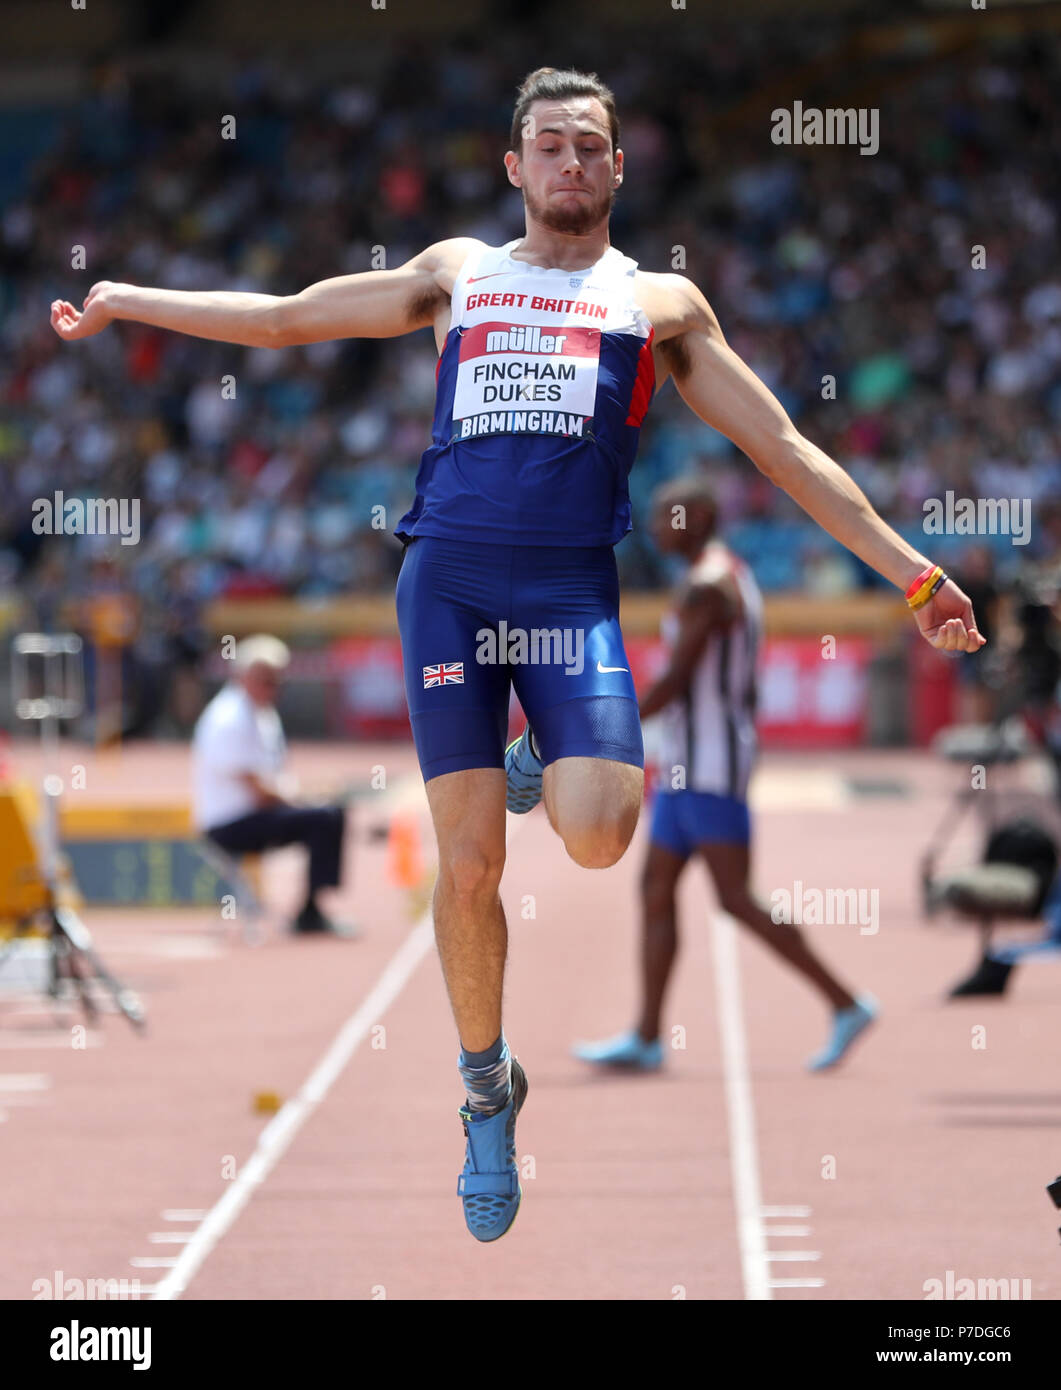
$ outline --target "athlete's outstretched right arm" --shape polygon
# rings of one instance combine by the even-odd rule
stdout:
[[[220,291],[181,291],[140,287],[106,280],[93,285],[80,312],[63,300],[51,305],[51,324],[61,338],[71,341],[93,335],[114,320],[126,319],[203,338],[249,346],[279,347],[350,337],[392,338],[430,325],[451,288],[454,268],[474,242],[464,237],[436,243],[395,270],[368,271],[321,281],[292,296]]]

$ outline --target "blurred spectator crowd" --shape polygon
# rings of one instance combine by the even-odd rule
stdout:
[[[95,281],[286,294],[335,275],[399,264],[431,241],[463,233],[497,244],[523,233],[522,200],[502,169],[516,85],[545,50],[517,29],[440,46],[413,42],[352,54],[346,77],[315,78],[311,63],[244,58],[225,67],[175,68],[163,82],[111,61],[93,69],[75,106],[4,109],[0,233],[0,591],[18,591],[46,627],[66,600],[119,582],[136,595],[142,625],[166,661],[195,660],[196,612],[217,595],[286,594],[308,599],[391,589],[401,553],[392,535],[430,435],[436,353],[428,330],[393,342],[344,341],[272,351],[220,344],[126,323],[82,343],[63,345],[48,326],[51,299],[81,300]],[[1061,271],[1058,266],[1061,46],[1054,38],[971,47],[892,70],[885,59],[857,74],[828,61],[838,34],[810,23],[722,27],[714,21],[695,45],[681,25],[571,35],[563,58],[597,71],[617,92],[627,176],[613,216],[612,242],[650,270],[684,269],[706,292],[732,345],[779,397],[802,431],[845,465],[892,524],[944,561],[963,538],[924,539],[923,501],[945,494],[1028,499],[1034,526],[1028,547],[988,535],[989,572],[1061,554],[1061,526],[1048,501],[1061,498]],[[731,542],[752,561],[762,587],[836,594],[881,582],[813,525],[727,441],[700,423],[668,384],[650,410],[631,484],[637,523],[657,482],[694,464],[711,472]],[[785,148],[772,144],[769,108],[755,94],[776,89],[807,104],[880,107],[880,153],[866,158],[855,147]],[[31,502],[54,493],[141,499],[140,544],[33,534]],[[627,585],[656,588],[670,575],[638,531],[617,552]],[[236,139],[221,139],[222,116],[236,116]],[[73,246],[84,246],[87,269],[69,269]],[[222,378],[235,377],[235,399],[224,399]]]

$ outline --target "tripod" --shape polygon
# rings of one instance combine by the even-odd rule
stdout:
[[[71,983],[90,1022],[95,1022],[100,1012],[92,988],[97,981],[111,996],[117,1009],[137,1028],[144,1026],[145,1014],[138,997],[107,970],[93,946],[91,936],[75,910],[60,851],[58,807],[64,783],[56,771],[60,738],[59,721],[79,716],[83,705],[81,639],[73,634],[24,633],[15,638],[12,655],[13,704],[17,719],[38,722],[44,754],[43,810],[34,845],[16,813],[14,823],[26,843],[11,848],[15,934],[0,952],[0,971],[18,939],[39,921],[47,924],[49,949],[48,996],[59,1000],[65,980]],[[37,680],[31,679],[31,665],[37,664]]]

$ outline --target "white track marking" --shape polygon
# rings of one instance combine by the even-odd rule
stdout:
[[[139,938],[128,937],[108,939],[108,958],[119,958],[145,957],[180,960],[218,960],[226,955],[225,949],[212,940],[192,937],[158,936]]]
[[[183,1221],[199,1222],[205,1218],[208,1213],[205,1209],[165,1209],[160,1214],[163,1220],[176,1222]]]
[[[159,1301],[171,1301],[181,1295],[215,1246],[231,1227],[257,1187],[263,1183],[348,1062],[373,1025],[378,1023],[429,951],[433,942],[433,925],[429,908],[410,932],[363,1003],[343,1025],[322,1058],[293,1100],[286,1102],[260,1134],[252,1156],[195,1231],[171,1272],[158,1285],[152,1297]]]
[[[37,1034],[26,1029],[20,1030],[0,1031],[0,1050],[37,1049],[35,1048],[71,1049],[72,1044],[69,1030],[57,1033],[50,1032]],[[103,1038],[86,1031],[84,1042],[84,1048],[97,1048],[103,1046]]]
[[[38,1092],[49,1089],[51,1084],[50,1077],[45,1074],[0,1074],[0,1093],[17,1093]]]
[[[337,1079],[369,1031],[395,1001],[435,942],[430,905],[417,921],[359,1008],[348,1018],[294,1100],[288,1101],[260,1133],[254,1152],[216,1204],[207,1213],[170,1273],[153,1289],[153,1299],[163,1302],[179,1298],[220,1240],[232,1226],[257,1187],[262,1185],[294,1138]],[[507,836],[509,844],[526,821],[506,812]]]
[[[771,1262],[788,1262],[817,1261],[823,1257],[820,1251],[768,1251],[765,1258]],[[824,1288],[826,1281],[821,1278],[771,1278],[770,1287],[774,1289],[793,1288]],[[769,1238],[790,1236],[795,1237],[807,1237],[813,1233],[810,1225],[802,1226],[767,1226],[766,1231]],[[763,1207],[762,1212],[764,1217],[794,1215],[808,1217],[812,1210],[809,1206],[793,1206],[789,1207]]]
[[[846,780],[837,774],[819,769],[775,768],[759,769],[753,778],[749,791],[749,800],[754,814],[763,810],[807,810],[812,809],[841,810],[851,803],[852,795]]]
[[[718,1007],[728,1119],[730,1159],[745,1298],[749,1300],[770,1300],[772,1296],[767,1260],[755,1126],[740,991],[740,980],[734,921],[727,913],[715,913],[711,919],[716,995]]]
[[[186,1244],[192,1240],[194,1233],[187,1231],[167,1231],[149,1233],[147,1238],[149,1243],[156,1244]]]
[[[373,792],[371,799],[364,799],[350,803],[356,815],[371,808],[373,816],[381,811],[391,816],[397,813],[423,808],[425,802],[424,785],[421,777],[417,774],[410,774],[378,792]]]
[[[51,1078],[43,1074],[0,1074],[0,1100],[4,1107],[33,1107],[47,1100],[43,1093],[51,1088]]]
[[[39,1017],[50,1020],[54,1023],[59,1009],[65,1005],[45,1003],[40,992],[11,993],[12,994],[3,998],[3,1010],[5,1018]]]
[[[132,1257],[129,1262],[132,1267],[141,1268],[171,1268],[177,1264],[177,1256],[159,1256],[155,1257]]]

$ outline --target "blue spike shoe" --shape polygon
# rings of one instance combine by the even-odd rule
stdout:
[[[507,778],[506,804],[509,811],[516,814],[523,814],[533,809],[541,800],[543,764],[533,753],[530,741],[530,727],[528,723],[521,735],[509,745],[505,752],[505,767]]]
[[[834,1013],[831,1033],[825,1047],[806,1062],[807,1070],[819,1071],[828,1069],[840,1062],[860,1034],[879,1016],[880,1008],[878,1003],[870,994],[858,997],[854,1006]]]
[[[602,1042],[576,1044],[572,1049],[572,1055],[580,1060],[600,1066],[615,1067],[646,1071],[654,1071],[660,1069],[663,1063],[663,1046],[659,1038],[649,1042],[643,1041],[635,1028]]]
[[[511,1226],[519,1209],[522,1193],[516,1161],[515,1136],[515,1120],[526,1098],[528,1087],[526,1075],[517,1059],[512,1058],[512,1091],[506,1105],[495,1114],[487,1115],[463,1107],[459,1112],[466,1138],[466,1156],[464,1169],[458,1180],[457,1192],[462,1198],[466,1224],[473,1237],[482,1242],[490,1242],[503,1236]]]

